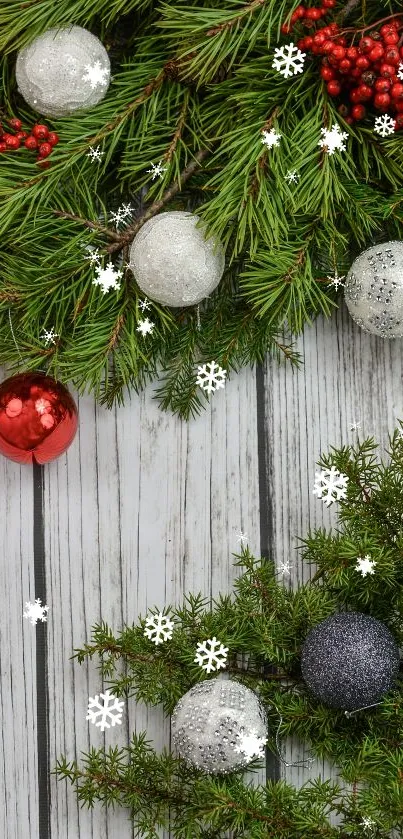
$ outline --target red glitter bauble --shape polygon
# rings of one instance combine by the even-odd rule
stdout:
[[[19,463],[33,463],[44,464],[56,458],[66,450],[74,438],[78,423],[78,414],[76,405],[67,388],[51,377],[39,372],[18,374],[5,380],[0,386],[0,453],[10,459]]]

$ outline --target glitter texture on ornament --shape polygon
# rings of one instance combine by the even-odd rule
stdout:
[[[227,773],[246,767],[261,749],[267,738],[267,721],[264,709],[256,694],[252,690],[233,680],[218,678],[196,684],[179,701],[175,707],[172,717],[172,734],[174,743],[180,755],[188,764],[209,774]],[[248,738],[253,738],[254,749],[241,749],[242,744],[250,743]]]
[[[105,96],[110,80],[110,63],[108,53],[99,39],[89,31],[79,26],[74,25],[66,28],[51,28],[36,38],[18,53],[16,65],[16,78],[19,91],[27,103],[37,112],[54,118],[66,116],[76,111],[94,106]]]
[[[217,286],[224,272],[225,262],[224,250],[220,242],[214,237],[206,238],[202,229],[196,226],[200,217],[191,213],[180,211],[162,212],[148,220],[137,234],[131,246],[129,264],[139,286],[147,297],[162,304],[174,307],[190,306],[196,304],[209,295]]]
[[[346,303],[350,314],[355,321],[363,330],[384,338],[403,338],[403,241],[390,241],[385,243],[371,247],[359,255],[353,263],[348,273],[344,291]]]
[[[308,634],[303,645],[301,663],[303,678],[314,695],[327,706],[348,711],[353,711],[379,702],[392,686],[399,670],[400,659],[398,646],[392,634],[384,623],[370,616],[357,612],[343,612],[329,617],[313,628]]]

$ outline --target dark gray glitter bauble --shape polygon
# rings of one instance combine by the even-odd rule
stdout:
[[[204,229],[196,226],[200,220],[197,215],[182,211],[171,211],[161,213],[148,220],[141,228],[135,237],[130,250],[129,263],[138,284],[142,290],[150,299],[171,307],[182,307],[194,305],[211,294],[221,280],[225,265],[225,256],[223,247],[216,237],[206,238]]]
[[[346,302],[350,315],[363,330],[385,338],[403,338],[403,241],[389,241],[382,244],[371,247],[359,255],[353,263],[347,276],[344,293]]]
[[[172,716],[172,733],[173,741],[180,755],[188,764],[209,774],[228,773],[244,767],[254,758],[237,751],[243,736],[255,736],[263,739],[267,739],[267,720],[263,706],[253,691],[234,680],[217,678],[196,684],[181,698],[175,707]]]
[[[325,704],[331,707],[350,711],[379,702],[391,687],[399,669],[399,649],[389,629],[380,621],[364,614],[356,612],[344,612],[327,618],[311,630],[307,636],[303,647],[301,664],[303,677],[313,694]]]
[[[106,94],[110,79],[110,63],[108,53],[99,39],[89,31],[79,26],[74,25],[66,28],[51,28],[36,38],[18,53],[16,65],[16,78],[19,91],[27,103],[37,112],[52,117],[61,117],[97,104]]]

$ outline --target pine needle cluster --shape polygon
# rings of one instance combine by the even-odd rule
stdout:
[[[123,399],[126,388],[141,389],[149,379],[160,379],[156,395],[162,406],[188,418],[199,411],[207,396],[196,384],[197,365],[214,359],[229,373],[243,365],[260,363],[268,351],[297,363],[292,336],[320,312],[329,315],[336,305],[336,291],[328,281],[335,271],[344,275],[354,256],[368,244],[402,237],[403,149],[399,134],[384,138],[375,135],[370,120],[348,127],[327,95],[315,61],[308,61],[303,75],[286,79],[272,68],[273,48],[287,41],[279,30],[297,4],[291,0],[177,0],[155,3],[150,0],[3,0],[0,6],[1,113],[4,119],[16,115],[29,127],[38,119],[16,90],[15,65],[17,51],[52,26],[75,24],[87,27],[102,39],[111,57],[113,78],[105,99],[95,107],[49,123],[61,135],[48,169],[40,169],[24,149],[0,155],[0,230],[2,246],[0,281],[0,364],[43,369],[82,390],[87,389],[108,406]],[[142,295],[131,271],[125,267],[121,289],[104,295],[94,283],[94,266],[83,258],[88,247],[97,247],[103,259],[126,265],[129,245],[144,220],[167,208],[197,211],[226,247],[226,272],[217,290],[197,308],[173,309],[151,302],[152,335],[143,336],[137,331]],[[402,9],[398,0],[349,3],[349,25],[358,30]],[[317,145],[321,129],[336,122],[349,133],[346,153],[330,156]],[[126,227],[116,229],[109,216],[123,202],[131,202],[135,215]],[[262,144],[262,131],[273,127],[282,137],[280,148],[269,149]],[[40,334],[53,326],[58,341],[45,345]],[[91,162],[87,150],[99,146],[103,153],[100,163]],[[162,176],[151,180],[150,165],[163,164]],[[285,180],[289,169],[298,171],[298,185]],[[12,340],[9,313],[18,339],[19,351]],[[342,4],[333,11],[337,20],[347,11]]]
[[[159,826],[169,827],[174,838],[219,839],[227,835],[249,839],[337,839],[365,836],[365,819],[372,820],[371,835],[379,839],[391,839],[403,832],[403,662],[395,685],[378,706],[349,717],[343,712],[325,706],[311,694],[301,675],[301,649],[308,630],[339,610],[354,610],[379,618],[389,627],[401,649],[403,645],[403,429],[393,434],[386,460],[379,459],[376,445],[372,439],[333,451],[320,462],[325,469],[334,466],[348,476],[347,497],[338,504],[338,527],[333,531],[315,530],[300,544],[304,560],[316,564],[314,579],[292,591],[286,588],[272,561],[256,560],[245,548],[236,561],[242,570],[231,595],[221,595],[212,604],[199,596],[189,595],[180,609],[162,605],[175,622],[172,639],[156,647],[144,634],[145,618],[116,634],[105,624],[94,626],[92,640],[74,653],[79,662],[96,658],[102,676],[114,694],[162,707],[169,715],[180,697],[192,686],[208,676],[194,661],[196,642],[215,635],[229,650],[226,673],[258,692],[268,714],[268,748],[276,754],[279,739],[289,735],[300,738],[317,757],[325,758],[338,768],[339,784],[317,777],[298,790],[283,781],[257,787],[244,780],[241,773],[216,777],[208,777],[167,751],[158,755],[143,734],[133,737],[128,748],[93,749],[78,763],[63,757],[57,762],[57,776],[72,781],[82,804],[115,803],[128,808],[139,836],[154,837]],[[365,551],[376,563],[375,573],[364,577],[355,568],[357,557]]]

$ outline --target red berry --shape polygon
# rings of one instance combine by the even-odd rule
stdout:
[[[365,107],[361,104],[355,104],[352,109],[351,112],[352,117],[356,120],[360,120],[364,118],[366,113],[366,111]]]
[[[7,150],[7,147],[5,142],[0,142],[0,152],[3,152]]]
[[[20,119],[17,118],[13,118],[9,120],[9,124],[11,127],[17,131],[21,130],[22,127],[22,123]]]
[[[322,6],[327,9],[329,8],[333,8],[336,4],[336,0],[322,0]]]
[[[328,54],[332,53],[334,48],[334,44],[332,40],[328,39],[326,40],[325,40],[322,46],[322,51],[324,54]]]
[[[371,37],[367,36],[361,39],[358,46],[359,46],[359,51],[362,53],[369,53],[372,48],[374,47],[375,43]]]
[[[390,90],[390,94],[392,99],[399,99],[403,98],[403,84],[401,83],[396,83],[394,84],[393,84]]]
[[[368,57],[371,62],[375,62],[379,60],[383,57],[384,53],[384,49],[381,45],[376,43],[374,47],[372,48],[368,54]]]
[[[391,98],[388,93],[377,93],[374,98],[374,106],[380,110],[386,110],[390,104]]]
[[[291,32],[291,28],[290,24],[282,24],[281,29],[281,33],[287,35]]]
[[[306,13],[306,9],[303,5],[300,5],[294,10],[293,14],[298,18],[302,18],[304,17]]]
[[[338,37],[336,41],[337,44],[342,46],[345,47],[347,46],[347,43],[346,38],[342,37]]]
[[[18,149],[20,146],[20,140],[16,136],[5,133],[3,137],[5,144],[6,142],[6,147],[10,149]]]
[[[18,131],[16,135],[19,140],[24,140],[26,139],[28,135],[26,131]]]
[[[52,150],[52,145],[48,142],[44,142],[39,145],[39,149],[38,154],[40,158],[43,158],[48,157]]]
[[[400,130],[403,128],[403,113],[398,113],[395,120],[395,131]]]
[[[322,13],[321,9],[314,7],[306,9],[305,16],[306,19],[315,21],[320,19],[322,15]]]
[[[395,28],[390,22],[386,24],[383,24],[381,28],[380,29],[380,34],[383,36],[389,34],[395,30]]]
[[[366,56],[360,55],[356,60],[356,67],[358,68],[362,71],[368,69],[370,65],[370,62]]]
[[[327,65],[323,65],[320,69],[320,74],[321,76],[325,81],[329,81],[334,79],[336,74],[335,75],[335,71],[329,66]]]
[[[360,100],[359,88],[353,88],[350,92],[350,98],[351,102],[356,103],[358,103]]]
[[[60,139],[58,134],[55,132],[49,132],[48,136],[47,141],[52,147],[58,144]]]
[[[323,26],[320,31],[326,36],[326,38],[330,37],[332,34],[332,32],[330,26]]]
[[[333,22],[329,25],[329,29],[332,35],[337,34],[339,31],[339,27],[337,23]]]
[[[29,135],[25,141],[24,144],[27,149],[32,150],[36,150],[38,146],[38,142],[36,138],[32,135]]]
[[[346,52],[345,48],[344,47],[340,45],[336,45],[333,49],[332,55],[339,61],[345,58]]]
[[[402,112],[403,110],[403,98],[402,100],[398,100],[394,103],[394,107],[397,112]]]
[[[350,77],[354,79],[359,79],[361,76],[361,71],[359,68],[355,67],[350,73]]]
[[[397,44],[399,40],[399,36],[397,32],[394,30],[392,30],[383,36],[384,43],[389,45],[396,44]]]
[[[341,92],[341,85],[339,81],[335,79],[330,81],[329,81],[327,85],[327,91],[329,95],[333,97],[338,96]]]
[[[390,78],[394,75],[395,71],[395,67],[393,65],[385,63],[382,63],[380,67],[380,74],[381,76],[386,78]]]
[[[326,41],[326,36],[320,31],[313,36],[313,44],[317,45],[318,46],[323,46]],[[332,46],[333,48],[333,43]]]
[[[362,84],[358,86],[357,92],[359,96],[358,100],[359,102],[363,101],[367,101],[372,98],[372,89],[369,85]]]
[[[396,65],[400,63],[400,57],[398,48],[395,46],[390,46],[385,50],[384,54],[384,58],[385,62],[391,64]]]
[[[346,58],[345,58],[340,61],[339,68],[339,72],[342,74],[348,74],[352,66],[352,62]]]
[[[346,123],[352,125],[354,122],[354,118],[351,116],[347,116],[345,119]]]
[[[307,37],[306,35],[304,39],[305,43],[305,49],[310,50],[312,47],[313,41],[313,37],[309,35]]]
[[[37,138],[39,140],[43,140],[47,139],[49,132],[49,130],[47,126],[43,124],[38,124],[33,126],[32,131],[33,136]]]
[[[384,93],[389,91],[390,87],[391,84],[389,79],[385,78],[377,78],[375,82],[374,86],[377,92],[382,92]]]
[[[352,46],[347,49],[346,53],[346,57],[350,60],[351,60],[355,61],[357,58],[359,54],[358,52],[358,48],[354,46]]]

